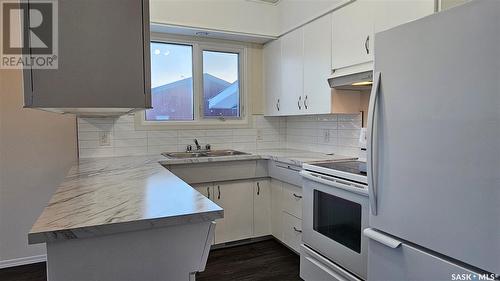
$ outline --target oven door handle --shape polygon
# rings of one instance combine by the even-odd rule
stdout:
[[[368,190],[360,188],[353,187],[349,185],[343,183],[338,180],[335,179],[335,178],[324,175],[318,175],[314,173],[307,171],[303,170],[299,172],[304,178],[323,184],[334,187],[346,190],[367,196],[368,194]]]

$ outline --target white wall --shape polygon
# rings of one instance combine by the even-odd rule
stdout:
[[[153,23],[162,23],[219,30],[273,36],[278,34],[278,11],[276,6],[243,0],[150,0],[150,18]]]
[[[34,262],[45,255],[45,247],[43,244],[27,246],[27,233],[47,203],[56,187],[60,183],[70,167],[71,163],[76,160],[76,125],[75,117],[29,109],[23,109],[22,80],[21,72],[17,70],[0,70],[0,267],[12,266],[18,263]]]
[[[279,9],[279,26],[280,34],[284,33],[300,25],[304,24],[313,19],[325,14],[326,13],[345,3],[349,2],[349,0],[281,0],[278,5]]]
[[[282,0],[276,5],[267,4],[256,1],[240,0],[150,0],[151,21],[155,23],[159,23],[218,30],[272,36],[278,36],[291,30],[292,29],[328,12],[349,0]]]

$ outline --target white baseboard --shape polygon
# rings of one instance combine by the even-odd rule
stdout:
[[[45,262],[47,260],[47,256],[45,255],[39,255],[35,256],[25,257],[7,260],[0,260],[0,269],[5,268],[12,267],[29,264],[41,262]]]

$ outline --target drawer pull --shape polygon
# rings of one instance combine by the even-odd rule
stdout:
[[[300,195],[295,194],[297,193],[293,193],[293,196],[299,199],[302,199],[302,196]]]
[[[294,226],[293,229],[295,232],[302,233],[302,230],[298,229]]]

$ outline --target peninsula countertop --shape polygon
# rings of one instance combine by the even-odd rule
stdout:
[[[261,159],[268,159],[301,166],[305,162],[332,160],[353,159],[350,157],[290,149],[273,149],[271,150],[245,151],[252,154],[221,157],[211,157],[195,159],[170,159],[163,156],[135,156],[81,159],[73,166],[55,192],[48,204],[28,234],[28,240],[30,244],[61,240],[82,238],[131,231],[149,229],[187,223],[192,223],[215,220],[223,217],[223,209],[198,192],[162,165]]]
[[[223,209],[195,190],[168,170],[158,163],[164,156],[132,156],[124,157],[81,159],[70,170],[33,226],[28,235],[28,240],[30,244],[60,240],[82,238],[136,230],[142,230],[186,223],[192,223],[215,220],[223,217]]]

